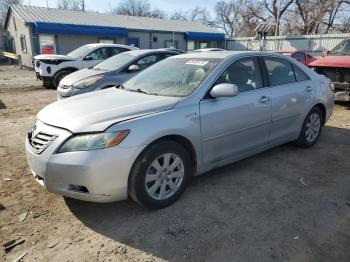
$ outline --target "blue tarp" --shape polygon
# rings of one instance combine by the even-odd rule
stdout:
[[[128,37],[128,28],[118,27],[103,26],[87,25],[69,24],[57,23],[39,22],[35,22],[35,28],[37,33],[49,34],[68,35],[87,35],[103,37]]]
[[[185,32],[185,39],[194,40],[206,40],[211,41],[209,40],[218,41],[222,41],[225,39],[225,35],[222,33],[214,33],[196,32],[191,32],[187,31],[189,32]]]

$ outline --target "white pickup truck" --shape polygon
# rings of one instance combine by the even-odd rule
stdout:
[[[55,55],[51,54],[43,55],[38,55],[34,57],[34,65],[37,79],[43,80],[43,86],[47,88],[57,88],[61,79],[71,73],[80,69],[91,67],[110,57],[122,52],[138,49],[138,48],[130,46],[117,44],[109,44],[96,43],[92,44],[89,44],[82,46],[66,55]]]

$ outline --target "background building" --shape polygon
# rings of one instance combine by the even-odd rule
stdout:
[[[32,57],[37,54],[46,53],[66,54],[84,44],[100,42],[103,43],[115,43],[131,45],[141,48],[149,48],[154,49],[158,48],[173,47],[188,51],[200,48],[213,47],[223,47],[225,38],[224,34],[219,32],[212,28],[197,22],[170,20],[152,18],[105,14],[87,12],[63,10],[58,9],[20,5],[12,5],[9,9],[5,20],[4,27],[8,34],[8,41],[11,50],[19,56],[22,64],[26,66],[32,66]]]

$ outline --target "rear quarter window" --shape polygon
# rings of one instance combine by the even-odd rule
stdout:
[[[304,72],[296,66],[294,66],[295,75],[296,79],[298,82],[302,81],[306,81],[310,79],[306,74],[305,72]]]

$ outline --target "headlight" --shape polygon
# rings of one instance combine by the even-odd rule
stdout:
[[[91,77],[78,81],[73,84],[73,87],[80,89],[88,87],[94,84],[99,80],[103,79],[105,77],[103,76],[94,76],[96,77]]]
[[[124,138],[126,138],[130,131],[128,130],[124,130],[122,131],[118,131],[98,133],[89,134],[75,135],[70,138],[66,141],[64,143],[59,149],[56,153],[61,153],[77,151],[84,151],[100,149],[106,148],[118,145],[122,142]]]

